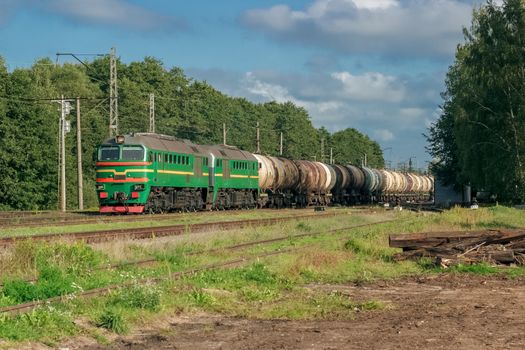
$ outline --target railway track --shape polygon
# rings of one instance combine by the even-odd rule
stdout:
[[[385,220],[376,222],[357,225],[353,225],[319,232],[314,232],[254,241],[242,243],[226,247],[210,249],[188,254],[190,256],[214,253],[220,251],[232,251],[260,245],[300,238],[318,236],[322,234],[334,233],[346,230],[376,225],[391,222],[394,220]],[[206,265],[177,272],[169,274],[168,278],[173,279],[178,279],[199,272],[215,269],[237,266],[244,263],[266,257],[276,255],[297,251],[304,248],[305,246],[300,247],[284,249],[258,254],[254,256],[238,258],[219,263]],[[54,297],[43,300],[38,300],[0,308],[0,314],[13,314],[17,313],[28,312],[40,306],[65,300],[72,295],[68,294]],[[87,298],[105,295],[113,290],[137,283],[141,284],[154,283],[158,283],[166,280],[166,277],[158,278],[145,278],[139,281],[129,282],[122,284],[114,284],[107,286],[76,293],[75,296]],[[159,262],[157,259],[151,258],[130,262],[126,262],[112,265],[103,269],[109,269],[132,265],[138,266],[142,265],[146,265]],[[30,282],[35,282],[37,279],[31,279]]]
[[[311,218],[319,218],[337,216],[339,213],[330,212],[328,213],[320,213],[296,215],[270,218],[223,221],[207,223],[183,224],[165,226],[127,229],[119,229],[96,231],[79,232],[62,234],[50,234],[27,236],[12,236],[0,238],[0,246],[6,247],[11,246],[18,242],[26,241],[47,242],[60,240],[75,241],[83,241],[90,244],[125,239],[148,239],[162,237],[179,235],[190,232],[195,233],[213,230],[221,230],[241,228],[249,226],[269,225],[292,220]]]
[[[183,215],[187,216],[216,215],[220,215],[226,213],[223,211],[210,211],[208,212],[174,213],[167,214],[127,215],[105,215],[94,212],[78,213],[54,216],[4,217],[0,217],[0,228],[40,227],[43,226],[57,226],[89,224],[99,224],[125,222],[138,222],[155,220],[156,221],[160,220],[165,221],[179,219]],[[283,213],[274,209],[258,209],[257,212]],[[240,213],[246,213],[246,211],[227,211],[233,215]],[[300,210],[304,209],[286,209],[291,212]]]

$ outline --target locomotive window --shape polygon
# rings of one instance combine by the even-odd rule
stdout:
[[[144,150],[142,147],[136,146],[124,146],[122,149],[122,160],[143,160],[144,158]]]
[[[118,160],[119,158],[119,147],[103,147],[100,149],[99,156],[99,160]]]
[[[153,152],[149,152],[149,162],[153,162],[154,161],[154,157]]]

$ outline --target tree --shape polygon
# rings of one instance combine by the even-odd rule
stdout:
[[[159,60],[147,56],[143,61],[127,64],[117,61],[119,84],[119,133],[148,131],[149,93],[155,93],[156,132],[188,139],[201,144],[222,144],[222,125],[227,124],[227,143],[252,152],[256,149],[256,122],[260,125],[261,153],[275,156],[279,155],[279,136],[283,132],[284,148],[283,156],[294,159],[321,160],[320,139],[325,138],[325,156],[329,155],[329,146],[340,154],[335,159],[340,163],[355,159],[358,153],[349,153],[348,149],[367,153],[370,166],[383,166],[380,146],[352,128],[351,135],[335,137],[324,128],[316,129],[313,125],[307,111],[291,102],[282,103],[272,102],[255,104],[243,98],[236,98],[225,95],[206,82],[189,79],[180,68],[166,69]],[[84,64],[55,65],[50,59],[37,60],[33,66],[8,72],[0,57],[0,172],[3,176],[0,186],[0,209],[57,209],[58,169],[57,171],[59,105],[49,99],[58,99],[62,94],[71,99],[81,95],[82,147],[84,179],[84,198],[86,207],[95,207],[97,203],[95,187],[95,149],[108,135],[109,58],[105,57]],[[73,102],[72,115],[67,118],[71,121],[72,131],[66,138],[67,209],[77,207],[77,165],[75,106]]]
[[[435,173],[443,176],[446,182],[464,183],[469,181],[475,188],[482,188],[496,193],[505,200],[521,202],[525,199],[525,158],[523,136],[525,136],[525,57],[523,49],[525,45],[525,6],[521,0],[507,0],[500,7],[491,1],[474,12],[471,28],[464,30],[465,43],[458,46],[455,62],[450,68],[447,75],[442,116],[431,128],[428,137],[429,145],[428,150],[437,159],[432,168]]]
[[[364,162],[366,154],[367,166],[377,168],[384,168],[384,158],[379,144],[360,132],[353,128],[348,128],[344,130],[336,132],[332,135],[333,152],[336,162],[342,164],[349,164],[360,165]]]

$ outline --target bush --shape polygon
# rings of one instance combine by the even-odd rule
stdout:
[[[98,321],[97,326],[105,328],[114,332],[120,334],[127,332],[128,326],[126,323],[121,310],[111,307],[104,310],[104,311],[100,316]]]

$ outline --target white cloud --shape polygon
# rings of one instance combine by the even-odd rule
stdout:
[[[400,111],[400,116],[404,118],[409,121],[420,119],[424,118],[427,114],[427,111],[424,110],[426,109],[414,107],[407,107],[405,108],[401,108]]]
[[[269,100],[273,100],[279,102],[285,102],[294,100],[293,96],[290,96],[287,89],[281,86],[264,82],[256,78],[252,72],[246,72],[244,80],[244,85],[249,93],[255,95],[260,96]]]
[[[269,70],[261,71],[253,71],[242,74],[232,72],[211,70],[187,70],[188,75],[201,79],[205,79],[213,85],[233,96],[240,96],[256,102],[265,102],[274,100],[280,102],[291,102],[306,109],[316,127],[325,126],[331,132],[348,128],[355,128],[376,140],[384,147],[394,147],[394,154],[416,155],[421,159],[425,159],[425,139],[421,135],[427,131],[429,117],[433,118],[440,100],[438,93],[432,101],[428,97],[428,91],[439,91],[441,82],[432,71],[426,77],[422,75],[398,77],[376,72],[353,74],[341,71],[323,74],[316,73],[292,74]],[[317,89],[304,87],[323,87]]]
[[[458,42],[462,41],[462,27],[470,22],[472,5],[465,2],[453,0],[408,0],[404,1],[386,0],[313,0],[310,6],[302,10],[293,10],[287,5],[282,4],[267,8],[247,10],[241,17],[242,22],[247,26],[268,34],[278,39],[317,46],[326,47],[347,53],[371,53],[400,56],[442,56],[451,57]]]
[[[183,29],[186,25],[183,19],[150,10],[148,8],[134,4],[126,0],[49,0],[45,1],[23,0],[19,0],[18,5],[26,5],[25,7],[31,9],[40,9],[63,17],[78,22],[97,24],[102,24],[110,26],[119,27],[143,31],[171,31],[177,29]]]
[[[390,131],[386,129],[375,129],[373,133],[373,138],[377,139],[377,140],[385,142],[386,141],[390,141],[394,139],[394,134]]]
[[[399,2],[395,0],[353,0],[353,1],[357,8],[372,9],[384,9],[392,7],[400,5],[399,4]]]
[[[405,88],[395,77],[386,75],[376,72],[370,72],[359,75],[353,75],[348,72],[337,72],[331,74],[331,77],[341,82],[343,86],[344,95],[349,99],[365,101],[377,101],[400,102],[405,96]]]

